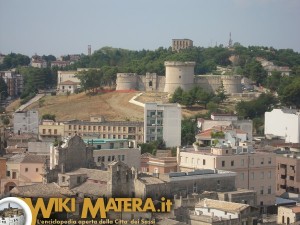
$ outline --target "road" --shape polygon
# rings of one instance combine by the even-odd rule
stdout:
[[[16,111],[16,112],[18,111],[22,111],[27,107],[33,103],[38,101],[40,99],[46,95],[44,94],[37,94],[37,95],[26,103],[20,106]]]

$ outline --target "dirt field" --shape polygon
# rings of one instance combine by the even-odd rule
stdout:
[[[57,120],[70,120],[74,119],[85,120],[89,120],[89,115],[103,115],[108,120],[118,121],[117,120],[143,121],[143,108],[139,106],[129,103],[130,99],[140,92],[121,93],[117,92],[111,92],[92,96],[88,96],[83,93],[67,96],[44,96],[41,101],[33,104],[25,109],[37,109],[41,116],[48,113],[56,115]],[[145,103],[146,102],[153,102],[168,103],[168,97],[166,93],[144,93],[135,100]],[[183,117],[189,117],[200,113],[204,114],[208,111],[200,106],[189,108],[182,106],[182,113]],[[226,108],[234,111],[234,105],[241,99],[234,98],[230,98],[222,104],[222,108]],[[7,107],[8,112],[18,108],[20,100],[17,100]]]
[[[108,120],[130,120],[134,121],[139,120],[139,121],[143,120],[143,108],[129,103],[127,102],[138,93],[120,93],[113,92],[109,93],[101,94],[94,96],[88,96],[83,93],[67,96],[45,96],[42,101],[44,101],[42,104],[38,102],[33,104],[26,109],[37,109],[40,115],[47,114],[47,113],[56,115],[57,120],[72,120],[70,119],[89,120],[89,115],[102,115]]]

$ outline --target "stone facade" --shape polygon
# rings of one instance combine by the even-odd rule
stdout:
[[[146,75],[138,75],[134,73],[118,73],[116,83],[116,90],[130,90],[149,91],[153,91],[166,92],[170,94],[174,92],[177,87],[180,87],[184,90],[188,90],[197,85],[207,91],[214,92],[223,84],[225,90],[227,94],[238,93],[242,93],[242,88],[241,83],[242,77],[239,75],[194,75],[194,70],[195,62],[182,62],[166,61],[165,63],[166,71],[165,76],[160,76],[156,74],[147,73]]]
[[[39,115],[37,110],[32,110],[28,111],[18,111],[13,114],[14,133],[16,134],[25,133],[38,134],[39,119]]]

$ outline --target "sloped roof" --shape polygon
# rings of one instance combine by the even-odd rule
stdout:
[[[73,192],[65,188],[63,188],[59,186],[55,183],[51,183],[47,184],[36,184],[24,186],[18,186],[14,188],[10,191],[10,193],[17,196],[26,197],[43,197],[47,198],[52,197],[60,197],[60,198],[68,196],[73,196],[74,194]]]
[[[89,179],[101,181],[106,181],[107,183],[109,179],[108,174],[109,176],[109,171],[105,171],[96,169],[80,168],[71,172],[65,173],[65,174],[69,175],[82,174],[86,174],[88,178]]]
[[[70,80],[66,80],[66,81],[59,83],[59,85],[75,85],[79,84],[79,82],[75,82]]]
[[[234,213],[238,213],[244,210],[250,206],[246,204],[230,202],[217,200],[209,199],[205,198],[196,204],[195,208],[207,208],[216,209],[228,212]]]

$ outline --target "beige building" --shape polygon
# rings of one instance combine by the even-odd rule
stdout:
[[[97,137],[101,139],[125,139],[134,140],[138,143],[143,143],[144,131],[144,123],[136,121],[105,121],[102,116],[92,116],[89,121],[76,120],[68,121],[64,122],[64,137],[72,136],[76,134],[83,137]]]
[[[193,47],[193,41],[189,39],[172,39],[172,51],[179,51],[179,50],[188,48]]]
[[[59,87],[60,84],[66,81],[70,81],[74,82],[78,84],[79,87],[80,85],[80,80],[76,77],[75,77],[78,71],[57,71],[57,86]]]
[[[278,213],[277,220],[277,224],[299,224],[300,218],[300,206],[296,205],[297,206],[294,205],[290,206],[282,206],[278,207]]]
[[[195,209],[192,213],[189,218],[189,224],[194,225],[225,225],[229,224],[236,225],[255,224],[254,222],[257,218],[258,212],[257,214],[257,209],[246,204],[236,203],[224,201],[216,200],[205,198],[195,205]]]
[[[29,185],[43,182],[43,175],[41,175],[45,172],[46,164],[46,156],[35,155],[27,154],[18,154],[11,157],[7,159],[6,164],[6,177],[1,180],[1,193],[5,193],[9,192],[12,188],[16,186]]]
[[[52,120],[43,120],[39,126],[39,139],[43,141],[52,141],[56,139],[61,139],[64,135],[64,126],[63,122],[56,122]]]
[[[263,152],[256,152],[246,147],[241,150],[237,153],[234,149],[226,147],[211,148],[211,151],[196,151],[192,149],[183,149],[178,152],[177,159],[180,171],[190,171],[196,169],[218,169],[222,170],[233,171],[237,173],[236,184],[236,188],[243,188],[257,191],[257,204],[261,206],[263,211],[266,206],[270,206],[275,204],[275,191],[276,178],[275,174],[276,168],[276,163],[275,154]]]

